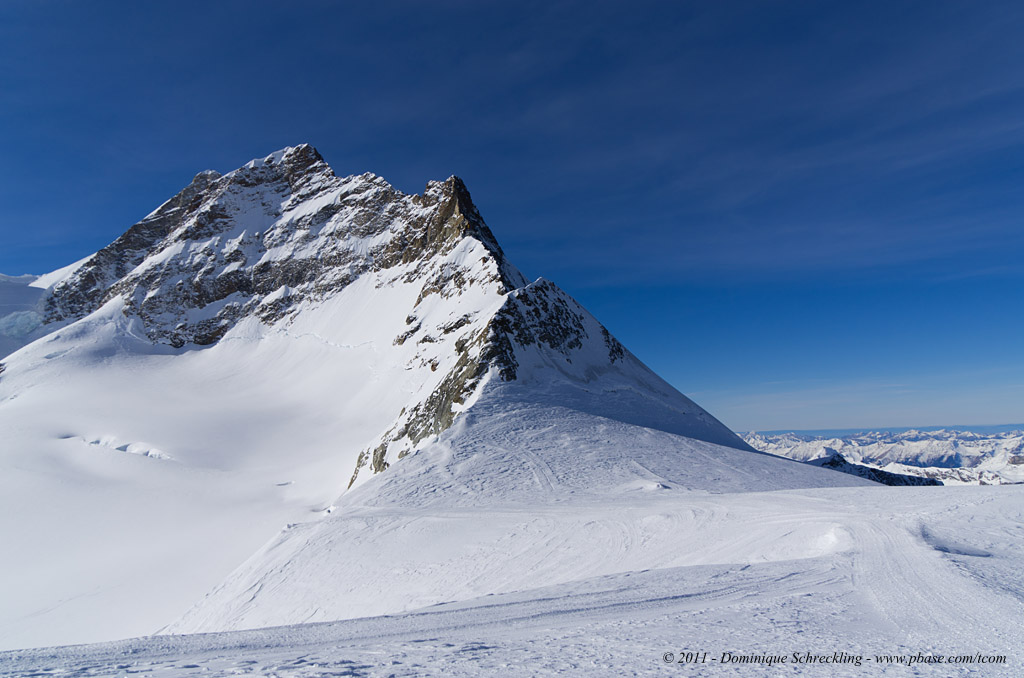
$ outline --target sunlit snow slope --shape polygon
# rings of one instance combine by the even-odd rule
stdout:
[[[754,452],[723,425],[647,369],[567,294],[543,278],[530,283],[506,259],[458,178],[429,183],[422,195],[404,195],[373,174],[338,179],[314,149],[303,145],[277,152],[223,176],[208,171],[96,255],[36,280],[2,279],[9,353],[0,372],[0,529],[4,545],[0,599],[0,647],[93,641],[150,633],[179,619],[180,628],[234,628],[409,609],[414,603],[514,588],[526,582],[485,573],[468,585],[431,576],[381,559],[389,547],[385,538],[364,549],[347,516],[368,506],[421,507],[598,501],[605,492],[724,492],[860,484],[857,479]],[[355,588],[321,572],[296,592],[294,579],[272,571],[276,543],[296,550],[322,529],[333,546],[280,563],[309,573],[341,552],[351,559],[330,571],[354,582],[377,578],[376,584]],[[629,567],[677,562],[658,550],[629,557]],[[251,596],[246,587],[272,580],[273,596]],[[596,564],[586,575],[621,571],[626,564]],[[556,584],[567,577],[552,570],[535,581]],[[411,600],[407,592],[422,585],[428,593]]]
[[[182,633],[216,631],[396,613],[448,601],[556,584],[601,575],[685,564],[751,562],[807,557],[833,551],[843,537],[832,522],[803,519],[709,543],[706,535],[680,549],[695,500],[710,494],[815,486],[874,485],[858,479],[794,462],[704,442],[573,409],[571,393],[554,389],[539,394],[525,385],[490,385],[475,406],[437,441],[404,460],[398,472],[384,474],[340,499],[329,516],[288,526],[167,632]]]
[[[407,590],[400,577],[421,578],[432,568],[431,583],[463,577],[467,591],[497,569],[505,572],[504,590],[529,583],[515,592],[489,594],[400,614],[213,634],[165,635],[97,645],[0,652],[0,674],[17,678],[135,675],[158,678],[268,676],[284,678],[468,676],[664,676],[668,674],[730,676],[974,676],[1017,678],[1024,672],[1024,638],[1018,629],[1024,612],[1021,527],[1023,487],[874,487],[713,494],[626,491],[589,502],[556,502],[536,506],[393,510],[363,508],[333,530],[296,526],[296,532],[329,540],[325,546],[342,562],[333,565],[342,591],[371,580],[374,573],[341,568],[359,551],[377,549],[382,555],[375,572]],[[786,664],[722,663],[724,652],[737,656],[786,656]],[[564,583],[540,585],[550,579],[549,562],[567,570]],[[668,664],[686,660],[685,652],[707,653],[704,665]],[[313,539],[303,540],[308,551],[321,548]],[[630,570],[606,574],[609,564]],[[837,653],[854,662],[832,663]],[[653,557],[665,565],[646,570]],[[792,660],[794,654],[826,662]],[[377,540],[394,535],[382,548]],[[339,546],[350,539],[348,554]]]

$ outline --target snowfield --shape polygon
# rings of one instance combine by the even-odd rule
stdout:
[[[718,492],[738,492],[752,487],[781,488],[829,485],[869,485],[863,480],[771,457],[697,441],[552,405],[515,401],[531,390],[507,386],[490,391],[437,443],[402,461],[400,466],[341,498],[330,514],[310,522],[290,525],[166,632],[206,632],[404,612],[437,603],[563,583],[603,575],[690,564],[757,562],[815,556],[834,550],[847,539],[843,528],[829,519],[817,520],[808,514],[766,523],[758,533],[732,532],[727,540],[706,532],[763,520],[765,506],[730,513],[727,520],[696,501],[709,487]]]
[[[389,544],[388,556],[408,542],[408,552],[392,566],[382,563],[376,574],[383,580],[430,576],[433,581],[464,580],[467,590],[491,568],[502,571],[512,590],[428,607],[398,615],[200,635],[166,635],[98,645],[16,651],[0,654],[3,675],[287,676],[556,675],[751,675],[1020,675],[1024,579],[1021,574],[1021,487],[933,488],[858,487],[712,495],[692,492],[620,493],[599,504],[555,502],[542,508],[464,510],[363,510],[344,520],[368,542]],[[793,654],[861,656],[862,665],[762,664],[667,665],[664,653],[708,652],[708,656]],[[1006,664],[889,664],[876,660],[877,655],[1006,657]],[[473,549],[487,546],[505,550],[506,567],[498,567],[489,553],[474,557]],[[568,581],[550,584],[549,567]]]
[[[0,676],[303,676],[792,675],[1022,675],[1024,600],[1024,486],[890,487],[754,449],[645,366],[569,295],[544,278],[530,282],[507,261],[459,179],[428,183],[423,195],[404,195],[373,174],[338,179],[312,146],[282,150],[225,175],[208,171],[96,255],[44,276],[0,277]]]

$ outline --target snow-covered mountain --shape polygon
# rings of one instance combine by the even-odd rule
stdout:
[[[429,183],[421,195],[406,195],[372,174],[338,178],[311,146],[282,149],[225,175],[207,171],[97,254],[46,276],[2,280],[5,303],[0,320],[9,347],[0,376],[0,529],[5,545],[0,624],[0,644],[7,647],[107,639],[152,632],[179,619],[180,628],[207,630],[391,612],[511,586],[501,569],[424,584],[426,576],[380,554],[403,551],[397,534],[379,535],[364,549],[350,512],[374,506],[417,513],[429,507],[531,506],[668,492],[718,492],[857,485],[865,481],[756,452],[713,417],[651,372],[571,297],[547,280],[528,281],[506,258],[459,178]],[[357,595],[331,577],[278,578],[276,542],[299,551],[288,567],[364,582]],[[323,547],[301,547],[306,523],[323,524]],[[494,534],[467,531],[460,549],[474,549]],[[565,580],[554,568],[530,580],[539,585]],[[240,585],[274,581],[257,596]],[[606,562],[595,571],[614,572],[626,566]],[[651,567],[669,556],[652,550]]]
[[[191,184],[105,248],[53,280],[35,305],[42,317],[21,335],[27,340],[90,316],[123,322],[124,333],[162,347],[188,350],[262,333],[271,327],[318,337],[339,328],[348,348],[372,347],[374,357],[360,356],[358,361],[374,364],[374,371],[399,366],[408,374],[401,389],[412,395],[380,403],[392,425],[374,437],[376,444],[362,451],[352,479],[367,467],[379,472],[426,437],[443,431],[489,373],[507,382],[550,368],[582,383],[608,372],[637,385],[660,411],[652,417],[679,434],[741,448],[746,447],[730,431],[648,371],[570,297],[542,278],[530,284],[506,259],[459,178],[429,183],[423,195],[406,196],[372,174],[338,179],[312,146],[302,145],[256,160],[223,177],[211,170],[198,174]],[[36,319],[33,310],[18,317]]]
[[[568,295],[546,280],[529,281],[508,262],[458,178],[428,184],[422,195],[404,195],[373,174],[338,178],[311,146],[283,150],[222,176],[208,171],[102,251],[51,274],[0,280],[0,618],[0,649],[159,635],[101,645],[0,652],[0,674],[13,676],[202,675],[664,675],[665,664],[695,652],[756,657],[772,652],[857,658],[857,664],[830,665],[831,675],[861,675],[870,655],[900,664],[925,652],[1004,658],[990,675],[1020,675],[1022,600],[1020,510],[1023,487],[892,487],[755,450],[644,366]],[[822,666],[808,659],[785,670],[820,674]]]
[[[833,437],[817,436],[792,432],[779,434],[748,433],[743,436],[745,441],[758,450],[803,461],[823,459],[839,454],[849,462],[893,473],[934,479],[946,484],[996,484],[1024,482],[1024,431],[1019,430],[985,433],[951,429],[930,431],[911,430],[899,432],[873,431]]]

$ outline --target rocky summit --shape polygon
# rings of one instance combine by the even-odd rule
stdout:
[[[78,270],[56,285],[46,301],[45,320],[51,323],[82,318],[116,297],[124,301],[125,313],[140,317],[151,340],[176,346],[214,344],[243,317],[254,316],[269,324],[294,314],[304,301],[321,300],[340,291],[361,275],[381,273],[381,283],[422,278],[423,294],[452,294],[470,284],[493,284],[505,292],[525,284],[520,275],[505,264],[503,254],[473,204],[463,182],[454,176],[443,182],[430,182],[422,195],[406,196],[375,175],[366,174],[339,179],[312,146],[302,145],[274,153],[223,176],[211,170],[197,174],[192,183],[83,264]],[[482,247],[480,261],[442,267],[430,266],[470,237]]]

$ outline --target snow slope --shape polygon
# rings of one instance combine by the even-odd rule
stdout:
[[[182,614],[284,525],[316,517],[345,491],[356,458],[399,411],[402,401],[388,405],[395,386],[410,382],[407,370],[374,361],[374,345],[293,330],[222,342],[205,350],[180,352],[132,338],[130,322],[99,320],[86,334],[93,343],[68,330],[23,350],[18,357],[32,367],[2,375],[0,413],[5,431],[2,530],[11,555],[5,562],[3,643],[12,646],[122,637],[155,631]],[[375,479],[392,481],[405,494],[441,495],[448,474],[441,468],[422,475],[420,465],[444,456],[447,444],[459,450],[460,482],[447,490],[447,501],[465,506],[519,494],[525,502],[541,498],[545,466],[530,466],[529,449],[558,473],[556,484],[576,493],[635,483],[642,489],[664,484],[679,489],[710,486],[724,492],[755,488],[847,484],[846,476],[597,416],[556,403],[584,399],[573,385],[562,386],[563,397],[521,405],[505,414],[497,402],[481,426],[465,426],[468,436],[426,448]],[[628,420],[648,416],[641,403],[620,413]],[[556,428],[512,428],[517,420]],[[507,437],[478,446],[477,435]],[[269,624],[291,621],[283,609]],[[343,617],[365,612],[354,602]],[[380,609],[378,602],[363,597],[367,610]],[[311,589],[307,607],[323,592]],[[641,397],[627,390],[621,400]]]
[[[529,555],[559,557],[558,542],[568,539],[563,560],[588,578],[428,607],[406,614],[217,634],[161,636],[107,644],[0,653],[0,674],[22,677],[45,675],[237,676],[459,676],[664,675],[668,672],[690,675],[939,676],[1018,676],[1023,668],[1024,640],[1018,630],[1024,607],[1021,487],[888,488],[876,486],[712,495],[668,492],[621,493],[593,506],[593,524],[585,523],[581,505],[548,504],[533,515],[527,507],[413,515],[401,523],[394,514],[362,515],[364,540],[401,530],[444,537],[431,520],[480,533],[496,518],[505,526],[543,520]],[[602,536],[612,558],[626,558],[637,549],[675,551],[675,565],[599,575],[594,565],[570,560],[588,532]],[[786,655],[785,665],[721,663],[724,652],[747,656]],[[792,654],[832,657],[839,652],[858,661],[839,664],[793,663]],[[687,651],[708,653],[706,665],[666,665],[666,652],[680,658]],[[907,663],[908,658],[941,656],[943,664]],[[971,663],[948,664],[946,657],[970,655]],[[1005,657],[1005,663],[979,663],[978,658]],[[516,551],[516,562],[529,568],[531,560]],[[634,531],[613,529],[632,524]]]
[[[782,488],[874,485],[846,475],[645,428],[556,404],[571,401],[518,384],[490,387],[469,412],[437,442],[406,458],[396,472],[383,474],[339,500],[328,516],[290,525],[166,632],[189,633],[238,629],[402,612],[441,602],[562,583],[606,574],[698,563],[752,562],[797,557],[829,551],[844,538],[835,524],[806,517],[780,523],[733,545],[721,540],[680,551],[678,539],[705,538],[688,528],[694,517],[691,504],[710,494]],[[758,519],[756,510],[741,520]]]

